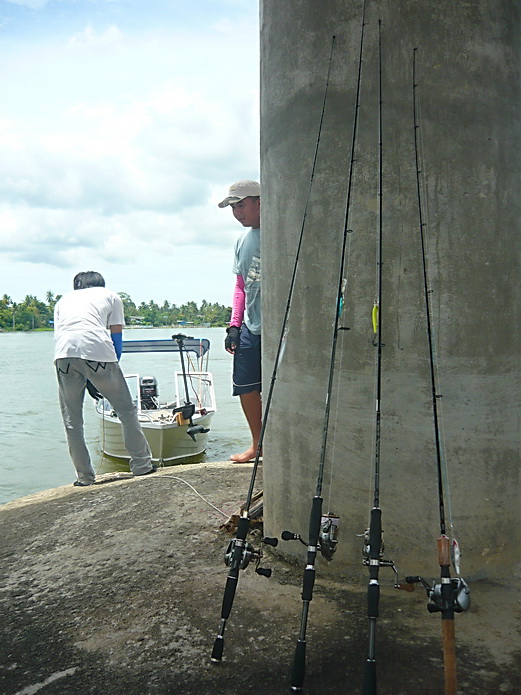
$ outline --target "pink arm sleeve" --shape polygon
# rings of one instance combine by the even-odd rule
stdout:
[[[241,326],[243,319],[245,307],[245,289],[244,280],[241,275],[236,275],[236,283],[233,296],[233,300],[230,324],[232,326]]]

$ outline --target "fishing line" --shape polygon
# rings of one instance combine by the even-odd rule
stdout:
[[[347,190],[341,253],[339,266],[335,313],[325,405],[321,447],[315,494],[312,500],[309,523],[307,547],[307,559],[303,575],[302,596],[302,609],[299,632],[295,652],[291,677],[291,690],[299,693],[302,689],[305,673],[306,649],[306,633],[310,603],[313,597],[313,590],[315,579],[315,563],[318,549],[326,559],[331,560],[336,549],[338,524],[338,518],[331,514],[322,517],[322,491],[328,435],[332,391],[335,373],[335,363],[338,335],[344,302],[344,292],[346,285],[344,275],[347,241],[351,231],[348,224],[351,210],[351,200],[360,98],[363,48],[364,44],[366,0],[364,0],[362,13],[357,80]],[[282,534],[282,540],[303,540],[299,535],[285,530]]]
[[[224,632],[233,604],[240,570],[246,568],[252,558],[257,562],[255,571],[263,576],[270,576],[272,571],[258,566],[263,551],[255,549],[246,540],[250,524],[249,516],[268,418],[271,408],[272,398],[278,370],[284,354],[288,335],[288,322],[296,280],[307,217],[308,208],[311,196],[326,107],[336,37],[332,35],[326,80],[311,172],[300,232],[293,267],[288,295],[283,318],[278,345],[262,420],[260,435],[247,496],[238,522],[236,536],[230,543],[225,554],[225,562],[229,568],[222,604],[220,628],[212,650],[211,659],[214,663],[219,663],[222,659],[224,647]],[[279,540],[275,538],[264,538],[262,542],[275,547]]]
[[[443,459],[440,432],[440,416],[438,401],[441,397],[437,388],[436,363],[431,316],[431,308],[425,232],[426,225],[423,211],[424,207],[422,193],[422,168],[420,162],[420,124],[418,118],[418,83],[416,74],[417,52],[416,47],[413,52],[413,118],[418,210],[421,257],[430,371],[430,379],[436,459],[440,536],[437,540],[438,558],[440,569],[440,582],[430,585],[420,576],[407,577],[406,582],[410,584],[421,583],[426,590],[429,600],[427,608],[430,612],[441,612],[445,695],[457,695],[456,652],[454,618],[455,612],[465,612],[470,606],[470,591],[465,581],[461,577],[452,578],[450,572],[451,559],[459,575],[459,551],[456,541],[451,542],[446,533],[445,500],[446,490],[443,485],[446,478],[446,463]]]

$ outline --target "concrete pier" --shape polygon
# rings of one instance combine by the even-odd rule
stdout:
[[[0,506],[0,692],[5,695],[280,695],[287,693],[301,610],[301,564],[288,564],[269,554],[261,563],[274,571],[270,579],[255,575],[253,563],[240,574],[234,605],[226,630],[224,661],[217,666],[209,660],[218,629],[227,569],[222,559],[231,536],[219,528],[224,518],[211,504],[229,515],[244,501],[252,465],[239,466],[224,462],[171,467],[152,476],[97,484],[88,488],[62,487]],[[327,578],[319,572],[308,629],[308,650],[305,692],[309,695],[335,695],[340,689],[348,693],[360,693],[367,650],[366,585]],[[489,693],[518,694],[520,681],[519,640],[519,595],[508,582],[474,582],[473,599],[479,608],[456,620],[459,689],[467,695]],[[407,594],[384,583],[378,635],[378,692],[382,695],[412,694],[437,695],[443,691],[443,677],[440,617],[427,613],[425,592]]]
[[[374,493],[375,352],[371,313],[376,294],[378,207],[378,24],[381,20],[382,68],[382,156],[383,296],[381,309],[383,357],[380,501],[387,557],[394,560],[402,574],[438,575],[436,540],[440,533],[437,467],[434,436],[414,142],[412,65],[416,53],[421,182],[425,214],[426,258],[438,387],[447,533],[454,532],[462,551],[462,575],[469,579],[519,576],[521,529],[520,422],[521,375],[519,239],[521,153],[520,4],[513,2],[367,2],[356,141],[352,148],[362,25],[362,2],[261,1],[261,153],[263,254],[263,329],[265,394],[268,388],[299,237],[304,230],[285,353],[277,377],[265,448],[265,499],[267,532],[274,535],[287,528],[307,537],[310,505],[317,484],[343,235],[347,225],[345,309],[339,332],[322,492],[324,511],[340,515],[339,545],[335,559],[320,571],[355,577],[363,575],[360,535],[367,526]],[[318,136],[332,36],[335,42],[322,130]],[[286,557],[301,554],[298,544],[286,543],[278,548]],[[347,180],[354,155],[351,199],[346,221]],[[311,182],[315,148],[318,154]]]

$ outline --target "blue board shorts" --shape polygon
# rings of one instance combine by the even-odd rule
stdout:
[[[233,370],[233,395],[235,396],[261,390],[261,336],[253,334],[244,323],[241,327],[239,346],[234,353]]]

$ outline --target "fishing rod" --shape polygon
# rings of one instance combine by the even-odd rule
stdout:
[[[278,345],[262,420],[261,429],[248,491],[238,524],[235,537],[230,541],[225,556],[225,564],[229,567],[222,604],[220,625],[211,656],[212,662],[218,663],[222,660],[224,647],[224,634],[234,601],[240,570],[247,567],[251,559],[256,560],[256,573],[267,577],[271,576],[271,570],[259,567],[259,563],[262,556],[262,549],[256,549],[246,540],[250,525],[249,515],[260,458],[278,370],[284,354],[288,331],[288,323],[305,229],[308,209],[314,178],[329,87],[331,70],[336,36],[332,36],[326,80],[311,172],[300,232]],[[273,547],[278,544],[278,538],[263,538],[262,542]]]
[[[436,459],[440,536],[437,540],[438,560],[440,568],[440,582],[429,585],[422,577],[416,576],[406,577],[406,582],[412,584],[421,583],[426,591],[429,599],[427,607],[428,612],[441,612],[445,695],[457,695],[457,679],[454,614],[465,611],[470,607],[470,589],[461,577],[452,578],[450,571],[451,560],[459,575],[459,548],[454,538],[452,542],[446,534],[444,477],[446,477],[446,469],[443,459],[440,432],[440,417],[438,402],[441,396],[438,390],[436,376],[436,364],[431,316],[431,309],[425,233],[426,225],[423,212],[424,206],[422,197],[419,134],[420,127],[418,115],[418,85],[416,77],[416,68],[417,48],[413,52],[413,111],[417,196],[425,308],[430,370],[430,378]]]
[[[181,362],[182,374],[185,392],[185,403],[173,409],[173,413],[180,413],[183,420],[188,421],[189,426],[186,433],[191,437],[193,441],[196,441],[195,434],[205,434],[209,432],[209,428],[206,428],[201,425],[193,425],[193,417],[195,413],[195,406],[190,399],[184,357],[185,346],[184,342],[188,337],[182,334],[176,334],[171,336],[177,344],[179,348]]]
[[[380,487],[381,415],[382,373],[382,277],[383,255],[383,169],[382,165],[383,153],[382,122],[382,58],[381,19],[378,24],[378,195],[377,251],[376,268],[377,286],[376,297],[372,313],[373,328],[375,336],[373,342],[377,349],[376,362],[375,406],[374,487],[373,507],[370,514],[370,524],[364,535],[364,563],[369,569],[369,582],[367,592],[367,614],[369,621],[368,655],[364,672],[363,695],[377,695],[377,685],[375,649],[376,635],[376,623],[379,613],[379,600],[380,596],[379,571],[381,566],[392,567],[396,577],[397,573],[393,560],[383,560],[382,511],[380,507]]]
[[[310,604],[312,600],[316,573],[315,566],[318,550],[328,560],[332,559],[336,550],[339,517],[332,513],[322,514],[323,503],[322,491],[327,444],[332,390],[334,378],[337,342],[344,301],[346,285],[344,270],[348,237],[352,231],[348,226],[349,216],[351,209],[351,198],[360,97],[363,51],[365,28],[365,16],[366,0],[364,0],[362,14],[357,81],[346,203],[336,299],[336,307],[331,346],[330,362],[324,414],[321,446],[315,495],[312,500],[307,543],[297,534],[285,530],[281,536],[283,540],[298,540],[307,546],[306,564],[303,574],[302,595],[302,611],[291,676],[291,692],[301,692],[305,675],[307,626]]]

